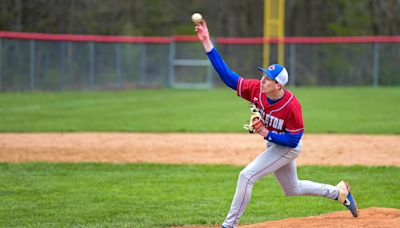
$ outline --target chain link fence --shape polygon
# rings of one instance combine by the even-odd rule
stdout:
[[[83,40],[69,37],[65,40],[61,36],[55,39],[46,39],[46,35],[39,37],[7,37],[0,35],[0,91],[39,91],[90,90],[140,88],[210,88],[224,86],[212,68],[200,43],[193,37],[144,38],[129,40],[114,39],[104,36],[104,40],[87,37]],[[370,43],[366,41],[358,42],[285,42],[285,64],[290,74],[289,85],[294,86],[389,86],[400,85],[400,68],[398,64],[400,57],[400,37],[391,37],[390,42],[373,39]],[[246,78],[260,78],[260,73],[256,68],[262,65],[262,42],[247,42],[246,39],[236,38],[236,42],[225,42],[216,38],[214,43],[228,65],[236,72]],[[277,44],[271,43],[272,53],[276,53]],[[277,62],[277,55],[271,54],[271,62]]]

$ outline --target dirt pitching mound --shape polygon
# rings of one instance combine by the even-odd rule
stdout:
[[[262,228],[266,227],[271,228],[285,228],[290,227],[301,228],[318,227],[331,228],[344,227],[348,228],[363,227],[374,227],[385,228],[400,227],[400,210],[396,209],[388,208],[370,208],[366,209],[361,209],[359,217],[357,218],[352,217],[348,211],[342,211],[324,214],[317,216],[312,216],[300,218],[292,218],[280,220],[272,221],[256,224],[238,226],[241,228]],[[191,227],[194,228],[210,228],[203,226]],[[220,226],[212,226],[215,227],[222,227]]]
[[[319,227],[330,227],[334,228],[339,227],[344,227],[348,228],[353,227],[400,227],[400,210],[396,209],[388,208],[370,208],[366,209],[360,209],[360,216],[357,218],[351,217],[348,211],[343,211],[331,213],[324,214],[317,216],[313,216],[301,218],[291,218],[282,220],[274,221],[251,225],[241,226],[245,228],[278,227],[294,227],[298,228]]]

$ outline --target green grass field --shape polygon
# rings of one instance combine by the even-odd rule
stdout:
[[[218,165],[111,164],[73,163],[0,163],[0,227],[166,227],[178,225],[221,224],[229,208],[235,189],[238,174],[243,167]],[[0,93],[0,132],[79,132],[86,131],[161,132],[245,132],[241,126],[249,117],[248,102],[236,97],[234,91],[223,89],[209,90],[142,90],[110,92],[18,93]],[[400,134],[400,88],[297,88],[293,90],[302,104],[306,133],[343,133]],[[400,208],[400,167],[329,167],[303,166],[298,168],[299,178],[334,184],[343,178],[350,181],[360,208],[375,207],[385,207]],[[269,176],[256,183],[250,204],[241,220],[241,224],[247,224],[292,217],[312,215],[347,209],[336,202],[318,197],[285,197],[273,177]]]
[[[58,132],[81,131],[166,132],[245,132],[241,126],[249,117],[248,103],[237,96],[233,90],[221,89],[214,90],[142,90],[111,92],[74,92],[52,93],[6,93],[0,94],[0,132]],[[380,134],[400,134],[400,91],[399,87],[363,88],[350,88],[297,88],[293,90],[302,104],[306,133],[357,133]]]
[[[98,164],[84,163],[80,164],[34,163],[10,164],[0,163],[0,227],[144,227],[167,227],[175,225],[214,224],[221,224],[229,208],[234,191],[238,174],[242,167],[219,165],[169,165],[147,164]],[[305,166],[298,169],[299,178],[335,184],[342,178],[346,177],[352,184],[353,190],[361,208],[373,207],[385,207],[400,208],[400,196],[398,192],[400,185],[400,168],[390,167],[327,167]],[[268,176],[255,184],[251,201],[247,210],[241,220],[241,224],[246,224],[292,217],[299,217],[348,209],[334,201],[319,197],[285,197],[273,176]]]

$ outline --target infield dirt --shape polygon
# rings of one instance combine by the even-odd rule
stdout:
[[[118,163],[143,162],[177,164],[223,164],[246,165],[265,149],[265,141],[257,135],[243,134],[231,134],[225,133],[211,134],[163,133],[157,134],[151,133],[39,133],[1,133],[0,138],[0,162],[25,162],[36,161],[59,162],[109,162]],[[306,134],[303,138],[303,149],[296,161],[300,165],[381,165],[400,166],[400,148],[398,144],[400,140],[400,135],[341,135],[319,134]]]

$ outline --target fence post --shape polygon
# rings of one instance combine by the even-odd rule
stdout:
[[[207,69],[207,83],[209,87],[209,88],[213,88],[214,87],[213,78],[213,67],[210,61],[209,62]]]
[[[35,40],[30,40],[30,90],[33,91],[35,90],[35,56]]]
[[[0,37],[0,91],[2,91],[2,58],[3,54],[2,47],[2,40]]]
[[[122,87],[121,72],[121,45],[120,43],[116,43],[115,46],[115,68],[116,82],[116,86],[120,88]]]
[[[291,45],[290,43],[289,65],[290,72],[290,76],[289,85],[293,87],[295,86],[296,78],[296,44],[292,43]]]
[[[90,42],[89,45],[89,89],[92,89],[95,79],[95,46],[94,42]]]
[[[145,80],[146,74],[147,68],[146,70],[147,64],[146,60],[147,52],[146,43],[142,43],[141,45],[140,56],[141,56],[140,61],[140,80],[139,84],[143,86],[145,84]]]
[[[63,91],[64,89],[64,84],[65,66],[65,43],[66,42],[62,41],[60,43],[60,90]]]
[[[175,71],[174,67],[175,49],[175,41],[173,40],[171,40],[169,48],[169,68],[168,81],[168,85],[170,88],[174,86],[173,85],[175,81]]]
[[[374,87],[378,87],[379,85],[379,43],[373,43],[373,85]]]

